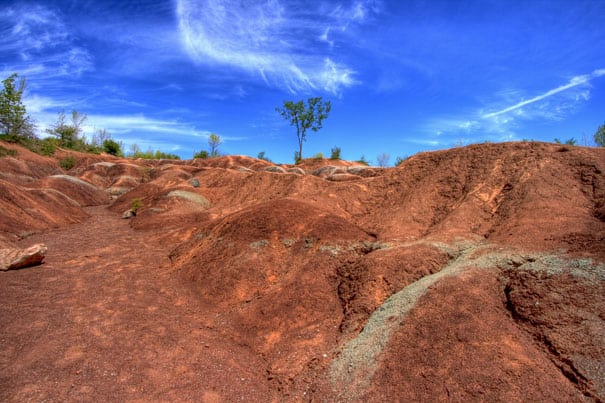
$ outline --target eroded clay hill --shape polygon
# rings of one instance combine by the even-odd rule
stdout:
[[[78,400],[315,401],[601,401],[605,399],[605,150],[530,142],[480,145],[415,155],[396,168],[382,169],[359,166],[345,161],[308,160],[297,166],[277,166],[265,161],[235,156],[193,161],[147,161],[75,154],[77,164],[67,173],[57,163],[67,152],[46,159],[16,147],[19,155],[0,158],[0,244],[24,248],[33,242],[47,242],[49,257],[43,266],[0,273],[0,288],[6,302],[1,308],[0,400],[6,401],[39,400]],[[141,206],[130,221],[119,218],[136,201]]]

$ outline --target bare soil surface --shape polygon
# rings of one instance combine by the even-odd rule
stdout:
[[[147,234],[133,230],[127,221],[102,206],[85,209],[90,217],[81,223],[36,235],[24,240],[22,244],[44,242],[50,250],[43,266],[11,272],[0,280],[0,295],[4,296],[0,311],[0,365],[0,401],[124,401],[129,400],[210,401],[260,401],[273,396],[258,368],[264,368],[264,363],[236,340],[231,340],[212,328],[206,312],[171,273],[168,247],[150,243]]]
[[[2,143],[18,155],[0,158],[0,246],[24,247],[44,242],[49,250],[44,265],[0,273],[0,401],[438,401],[604,401],[605,393],[605,149],[521,142],[479,145],[415,155],[396,168],[363,167],[353,162],[309,159],[296,166],[280,165],[239,155],[192,161],[144,161],[60,151],[53,157],[41,157],[15,145]],[[76,166],[67,172],[58,166],[65,156],[74,156]],[[121,214],[137,205],[136,217],[124,221]]]

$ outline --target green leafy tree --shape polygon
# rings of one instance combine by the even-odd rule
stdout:
[[[82,114],[75,110],[72,110],[71,115],[71,123],[67,122],[64,110],[60,112],[56,123],[51,128],[46,130],[46,132],[57,137],[59,141],[60,146],[71,149],[83,150],[86,148],[86,144],[84,140],[81,136],[82,130],[82,126],[87,117],[85,114]]]
[[[303,142],[306,141],[306,133],[309,128],[315,132],[322,128],[322,121],[327,118],[331,110],[331,106],[330,101],[324,102],[321,97],[308,98],[306,105],[302,100],[298,102],[286,101],[284,103],[283,108],[276,108],[276,111],[293,126],[296,127],[299,149],[295,155],[296,163],[302,159],[302,152]]]
[[[21,98],[26,86],[26,80],[21,78],[17,84],[17,74],[14,74],[2,81],[4,87],[0,93],[0,132],[10,141],[31,140],[36,138],[35,133],[35,125],[27,113],[25,107],[22,103]]]
[[[220,136],[214,133],[211,133],[208,138],[208,142],[210,149],[210,157],[215,157],[219,156],[218,147],[222,144],[222,140]]]
[[[103,151],[111,155],[118,156],[123,156],[122,148],[121,144],[109,138],[105,140],[104,140],[102,144]]]
[[[605,147],[605,124],[602,124],[597,130],[594,135],[594,140],[597,145],[601,147]]]

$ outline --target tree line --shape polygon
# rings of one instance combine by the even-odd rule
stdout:
[[[82,126],[87,116],[74,110],[68,117],[64,112],[59,113],[56,123],[44,131],[53,137],[39,139],[36,135],[36,125],[27,113],[22,97],[26,87],[26,80],[15,73],[2,81],[3,87],[0,91],[0,138],[10,142],[18,142],[41,154],[50,155],[59,147],[85,152],[104,152],[118,156],[124,156],[123,144],[112,139],[110,134],[103,128],[93,134],[91,141],[87,141],[82,132]],[[303,159],[303,144],[306,140],[308,131],[318,132],[322,127],[323,121],[328,118],[331,111],[331,103],[318,96],[296,102],[285,100],[282,107],[277,107],[276,111],[296,129],[298,149],[293,153],[296,164]],[[220,156],[219,149],[223,139],[218,135],[212,132],[208,138],[209,149],[194,152],[193,158],[208,158]],[[130,156],[137,158],[168,158],[179,159],[178,155],[149,150],[143,153],[135,143],[131,148]],[[605,147],[605,123],[597,128],[593,138],[598,146]],[[377,159],[380,166],[388,166],[389,155],[382,153]],[[340,159],[340,148],[336,147],[332,151],[332,159]],[[259,158],[268,160],[263,152],[259,153]],[[363,155],[359,163],[368,163]]]

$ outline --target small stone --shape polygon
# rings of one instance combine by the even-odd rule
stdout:
[[[136,216],[136,212],[132,209],[129,209],[123,212],[122,216],[123,219],[128,219],[132,218]]]
[[[189,181],[189,183],[192,187],[197,188],[199,188],[200,187],[200,183],[198,179],[196,178],[191,178]]]

